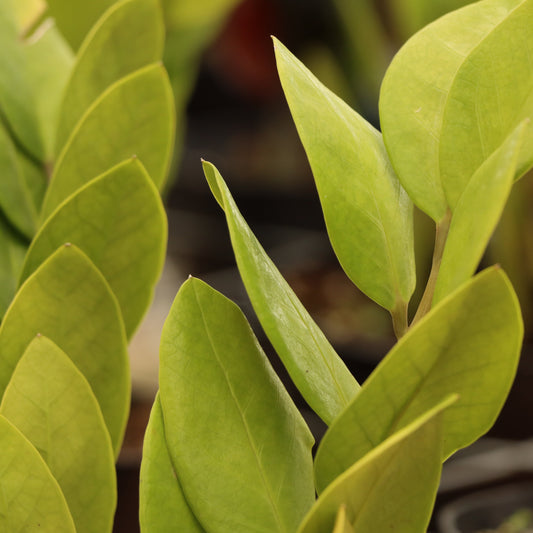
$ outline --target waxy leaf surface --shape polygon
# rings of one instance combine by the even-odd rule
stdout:
[[[58,159],[42,208],[41,223],[45,220],[59,204],[78,189],[113,166],[126,159],[136,156],[141,160],[156,186],[161,187],[166,177],[170,159],[173,141],[173,99],[166,72],[159,63],[141,69],[123,78],[108,88],[92,105],[83,116],[70,137]]]
[[[533,114],[533,63],[531,59],[533,48],[533,0],[485,0],[452,12],[426,27],[409,40],[392,61],[383,82],[380,99],[380,117],[385,143],[395,169],[403,185],[417,205],[436,221],[441,221],[449,207],[453,210],[472,175],[522,121]],[[533,130],[526,136],[519,160],[517,176],[533,164]]]
[[[112,529],[116,500],[116,480],[112,444],[100,408],[88,382],[65,353],[47,338],[41,336],[34,339],[29,345],[17,366],[0,405],[0,414],[10,421],[29,440],[42,456],[59,485],[68,505],[78,533],[101,533]]]
[[[22,280],[26,279],[46,258],[65,242],[73,243],[86,254],[105,277],[119,302],[128,338],[132,335],[152,299],[154,287],[161,273],[165,257],[167,230],[166,215],[158,192],[139,160],[131,159],[118,165],[101,176],[91,181],[68,198],[47,220],[35,237],[27,254],[23,270]]]
[[[390,164],[380,133],[346,104],[325,87],[279,42],[275,41],[276,56],[281,82],[294,120],[312,168],[321,202],[331,243],[343,268],[355,284],[366,294],[382,306],[391,311],[401,304],[407,305],[415,286],[415,281],[412,203],[400,184]]]
[[[516,165],[526,125],[524,122],[509,137],[504,144],[489,157],[474,174],[464,191],[455,209],[447,237],[433,299],[434,305],[470,278],[475,272],[502,213],[510,193],[516,169]]]
[[[321,495],[299,529],[297,533],[322,533],[333,528],[337,511],[341,505],[346,505],[346,515],[354,533],[382,533],[386,531],[401,533],[424,533],[428,525],[441,474],[441,464],[443,431],[442,410],[450,405],[454,398],[449,399],[421,416],[406,427],[376,447],[336,479]]]
[[[2,451],[0,455],[0,485],[2,496],[0,503],[0,530],[6,532],[29,531],[38,531],[44,533],[56,533],[60,531],[66,533],[77,533],[66,502],[59,486],[39,453],[19,430],[14,427],[6,418],[0,415],[0,447]]]
[[[253,234],[240,213],[225,183],[217,169],[209,163],[204,162],[204,172],[215,197],[225,212],[235,255],[240,273],[253,306],[266,333],[302,395],[316,413],[328,424],[339,414],[360,388],[354,378],[270,259]]]
[[[74,67],[67,85],[61,107],[56,142],[56,151],[60,151],[79,119],[96,98],[108,87],[126,75],[131,73],[162,58],[164,38],[164,28],[160,8],[155,0],[124,0],[113,5],[91,30],[78,53]]]
[[[450,394],[459,394],[459,400],[444,413],[444,440],[443,459],[477,439],[492,426],[507,396],[516,372],[523,334],[523,327],[517,298],[507,277],[501,269],[491,268],[481,273],[436,306],[399,341],[373,372],[349,407],[340,415],[326,433],[319,447],[315,462],[315,473],[318,491],[323,491],[326,486],[372,449]]]
[[[6,314],[0,327],[0,396],[2,396],[16,366],[30,341],[39,333],[49,338],[68,355],[89,382],[99,403],[110,434],[115,454],[119,451],[129,409],[130,395],[129,363],[126,347],[126,338],[118,304],[109,286],[102,275],[84,253],[72,246],[63,246],[44,262],[22,285]]]
[[[167,445],[162,409],[158,393],[154,402],[145,435],[140,476],[140,524],[142,533],[159,533],[165,531],[182,531],[190,533],[205,533],[193,514],[186,500],[177,474],[171,460]]]
[[[168,449],[187,501],[202,527],[211,533],[277,532],[294,531],[314,501],[311,449],[313,438],[302,417],[268,362],[243,314],[237,306],[202,282],[191,278],[181,286],[163,329],[160,356],[160,394]]]

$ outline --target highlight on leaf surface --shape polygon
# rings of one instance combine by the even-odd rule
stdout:
[[[331,423],[359,390],[359,386],[355,379],[268,256],[254,235],[239,211],[221,175],[213,165],[203,161],[204,172],[214,196],[225,212],[233,248],[239,270],[252,304],[262,326],[303,397],[311,407],[327,424]]]
[[[376,368],[352,402],[330,427],[321,442],[315,458],[315,477],[319,494],[339,475],[394,432],[409,424],[434,404],[451,394],[459,394],[459,400],[445,412],[443,420],[444,433],[443,460],[459,449],[472,443],[492,426],[503,405],[515,376],[523,335],[523,326],[517,298],[507,277],[501,269],[494,267],[482,272],[438,304],[401,339]]]

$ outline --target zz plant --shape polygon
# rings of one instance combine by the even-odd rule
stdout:
[[[206,533],[247,532],[349,533],[424,532],[428,526],[444,460],[482,436],[493,424],[507,396],[516,371],[524,332],[519,305],[509,278],[497,265],[475,273],[514,182],[533,166],[533,134],[529,122],[533,114],[533,0],[484,0],[454,11],[422,29],[396,54],[382,82],[379,106],[381,133],[321,84],[280,42],[274,41],[280,80],[315,178],[331,243],[343,269],[356,286],[390,313],[398,341],[364,384],[359,385],[273,264],[242,217],[219,171],[207,161],[202,164],[213,195],[224,211],[239,271],[261,325],[305,400],[329,427],[313,458],[313,436],[268,361],[238,306],[198,279],[190,278],[180,288],[161,335],[160,386],[147,431],[141,473],[141,527],[145,533],[175,531]],[[408,307],[416,284],[413,227],[414,205],[435,221],[436,231],[432,269],[416,313],[409,319]]]

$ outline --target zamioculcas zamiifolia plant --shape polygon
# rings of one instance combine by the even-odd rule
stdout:
[[[314,175],[331,243],[343,269],[356,286],[390,313],[398,341],[362,386],[356,381],[264,251],[240,213],[220,173],[211,163],[202,163],[213,195],[224,211],[239,270],[259,321],[304,399],[329,427],[313,459],[311,433],[281,384],[238,307],[199,279],[189,278],[179,290],[162,333],[160,357],[160,387],[147,431],[141,475],[141,526],[144,533],[175,531],[207,533],[245,532],[352,533],[423,533],[428,527],[443,462],[456,451],[472,443],[492,427],[515,376],[523,335],[522,319],[516,295],[505,273],[497,265],[475,273],[513,184],[533,165],[533,131],[529,123],[533,113],[533,0],[483,0],[446,15],[414,35],[394,58],[381,85],[379,132],[319,82],[280,42],[274,41],[280,80]],[[435,221],[436,233],[432,269],[417,311],[410,320],[407,309],[416,286],[413,227],[414,204]]]
[[[167,225],[159,190],[164,186],[174,143],[174,96],[162,62],[164,31],[163,15],[157,0],[122,0],[118,2],[88,2],[74,17],[61,18],[68,6],[52,0],[48,6],[57,19],[41,18],[41,2],[11,0],[0,3],[0,167],[2,174],[0,190],[1,288],[0,367],[1,531],[98,532],[112,531],[117,496],[115,461],[120,450],[129,410],[131,390],[127,344],[148,306],[165,257]]]

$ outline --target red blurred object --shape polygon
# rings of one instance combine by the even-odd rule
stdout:
[[[283,28],[283,16],[275,2],[271,0],[244,0],[236,9],[230,18],[221,34],[210,50],[208,57],[210,67],[215,70],[217,75],[224,83],[251,100],[268,101],[281,97],[281,91],[275,63],[271,34],[282,38]]]

